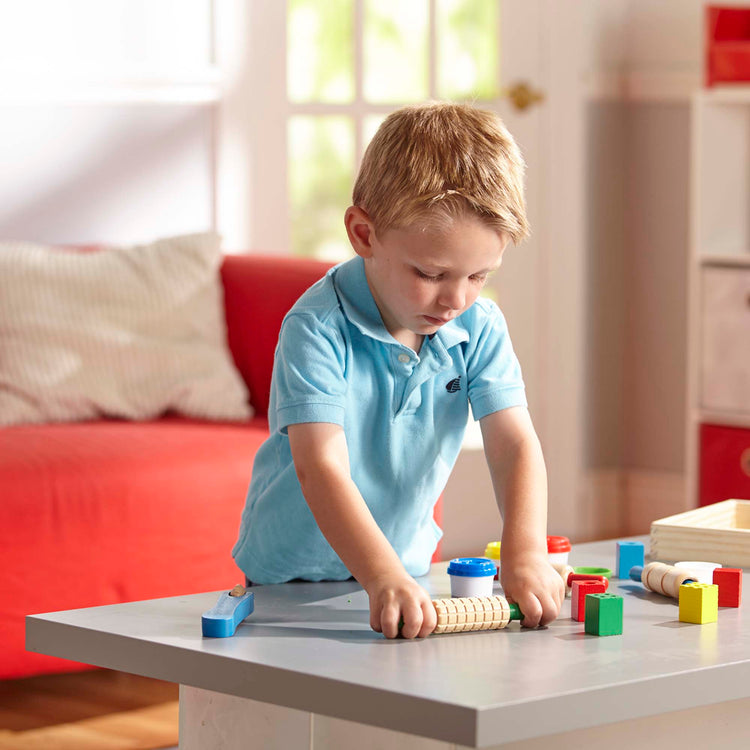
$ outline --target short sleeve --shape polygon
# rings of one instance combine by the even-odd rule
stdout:
[[[520,364],[514,352],[504,316],[495,304],[487,300],[482,300],[481,315],[477,315],[476,327],[471,336],[467,360],[468,392],[474,418],[478,420],[491,413],[515,406],[526,406],[527,402]]]
[[[346,361],[346,351],[342,335],[335,326],[327,325],[312,314],[298,313],[287,316],[282,325],[274,365],[271,408],[275,410],[276,428],[284,432],[289,424],[313,422],[344,424],[346,385],[345,373]]]

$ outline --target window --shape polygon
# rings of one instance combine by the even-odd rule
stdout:
[[[365,148],[384,116],[401,105],[431,99],[469,100],[491,107],[500,97],[499,33],[500,3],[493,0],[333,0],[287,0],[287,159],[292,253],[336,260],[349,256],[350,250],[343,226],[343,211],[349,204],[356,169]]]

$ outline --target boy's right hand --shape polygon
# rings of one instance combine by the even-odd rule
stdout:
[[[426,637],[433,632],[437,624],[437,615],[429,595],[410,575],[402,574],[398,576],[385,576],[372,580],[366,588],[369,597],[370,613],[370,625],[374,631],[383,633],[386,638],[394,638],[400,635],[405,638]],[[403,624],[399,627],[401,620]]]

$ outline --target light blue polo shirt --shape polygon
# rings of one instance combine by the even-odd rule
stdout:
[[[363,260],[359,256],[334,268],[303,295],[283,320],[275,357],[269,409],[270,436],[257,453],[237,542],[232,553],[239,566],[254,583],[277,583],[296,578],[342,580],[351,575],[321,533],[304,498],[294,468],[287,433],[289,424],[312,422],[334,423],[343,426],[349,453],[351,475],[375,519],[411,576],[425,575],[442,532],[432,519],[433,507],[442,492],[460,449],[471,403],[474,419],[508,407],[526,405],[523,381],[502,314],[494,303],[480,297],[471,308],[424,340],[419,354],[394,339],[385,327],[366,280]]]

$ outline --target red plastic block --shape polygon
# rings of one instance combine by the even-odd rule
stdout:
[[[713,583],[719,586],[718,601],[718,607],[739,607],[741,603],[742,583],[742,578],[743,570],[734,568],[716,568],[713,572]]]
[[[604,586],[606,591],[610,582],[605,576],[601,575],[585,574],[573,573],[568,576],[567,585],[571,587],[574,581],[593,581],[602,583]]]
[[[602,593],[606,593],[606,587],[603,583],[593,580],[573,580],[571,590],[571,618],[579,622],[585,622],[585,598],[587,594]]]
[[[705,37],[706,86],[710,87],[718,83],[728,83],[745,82],[750,80],[750,8],[742,7],[708,6],[706,10]]]

